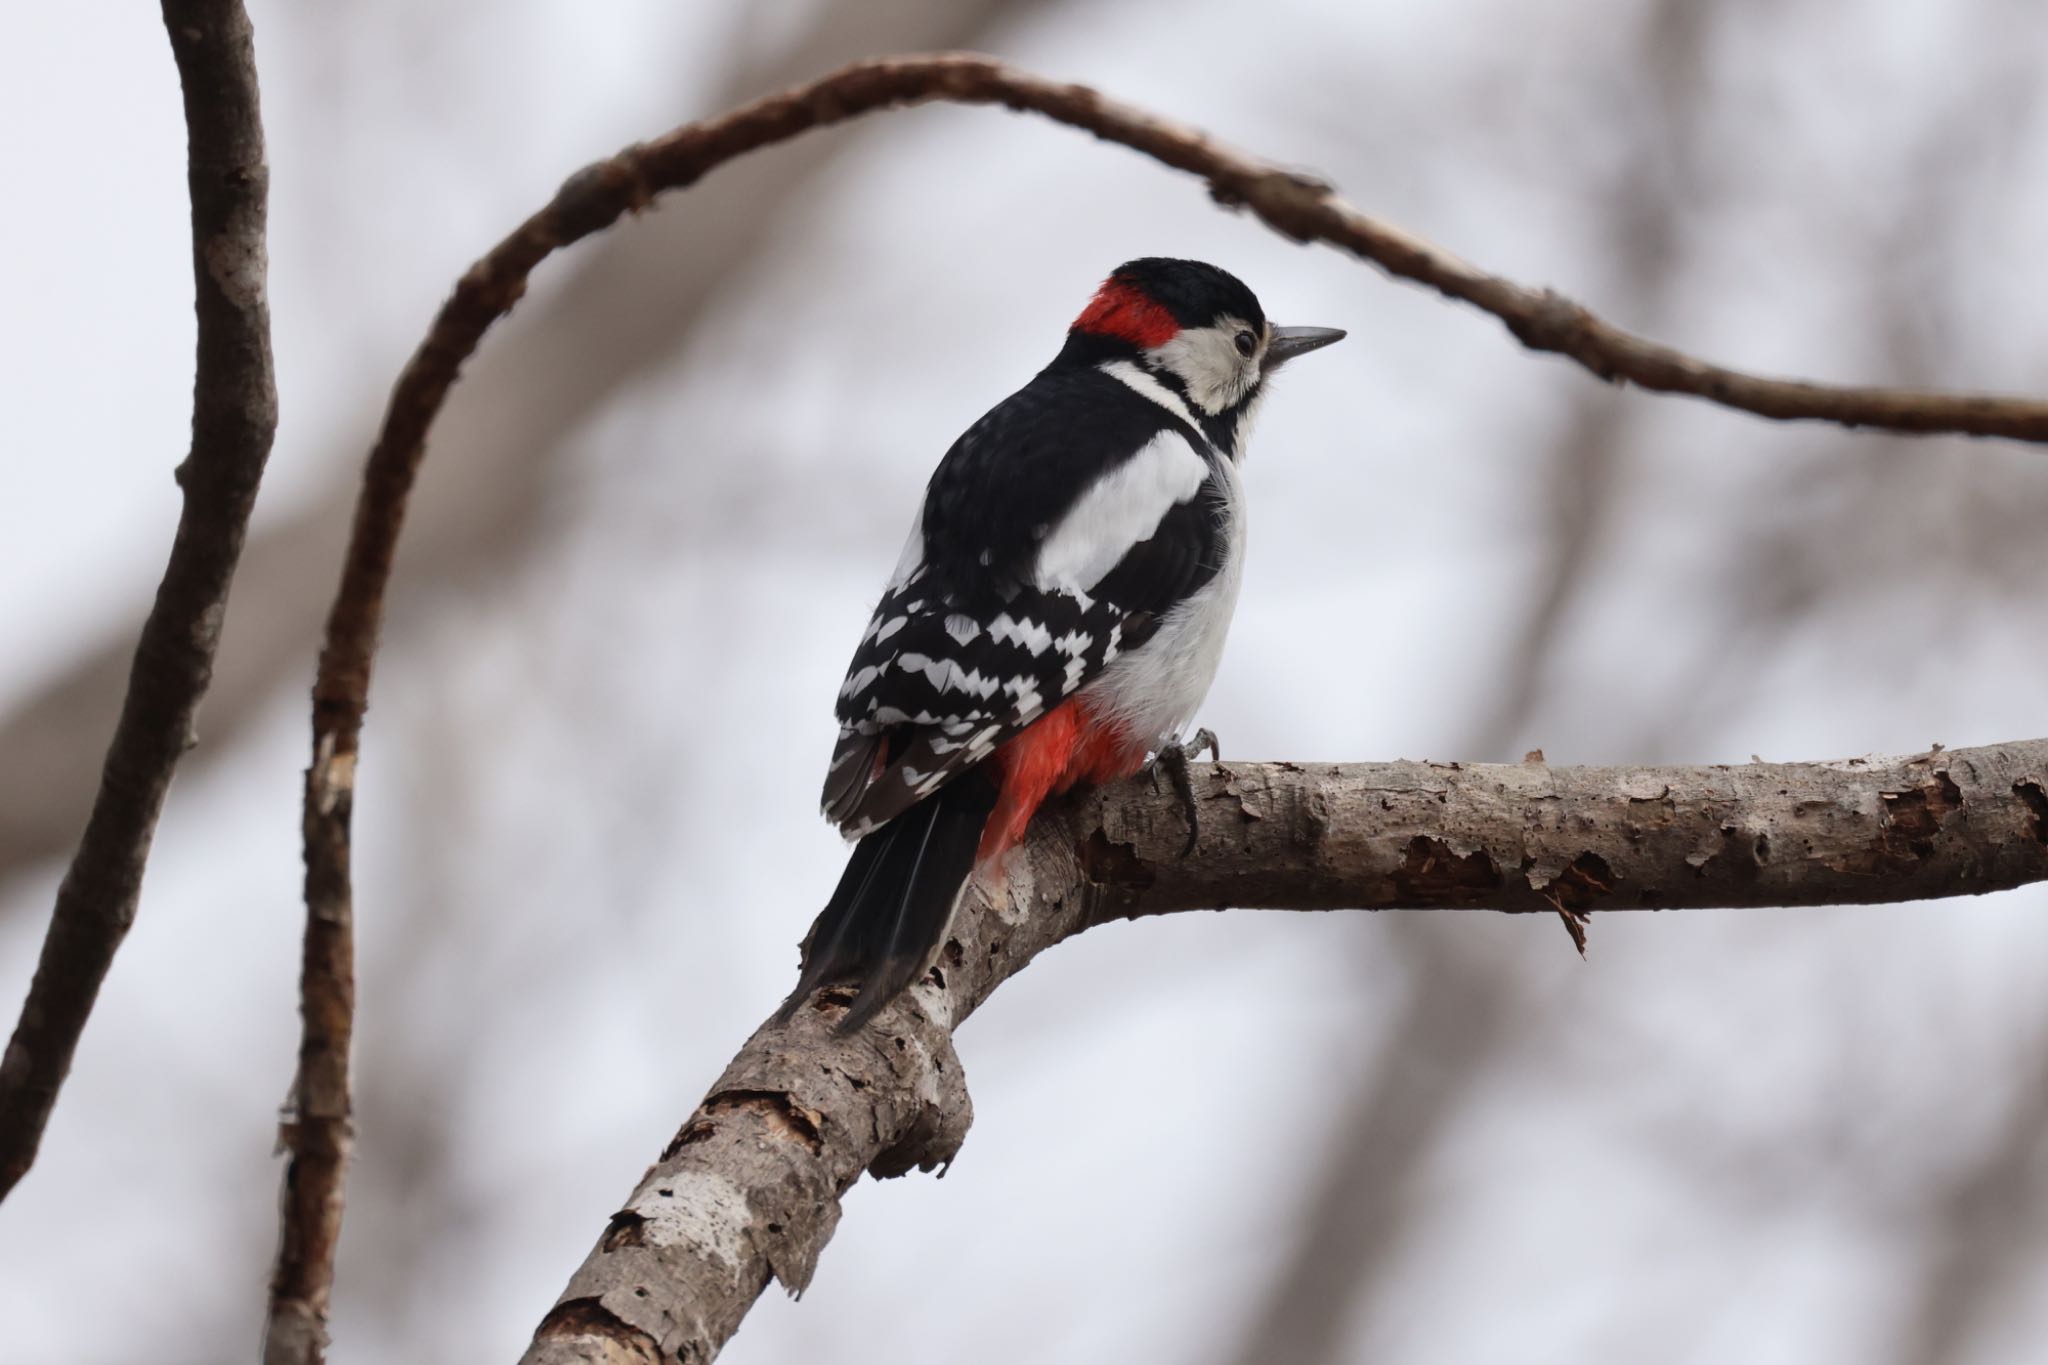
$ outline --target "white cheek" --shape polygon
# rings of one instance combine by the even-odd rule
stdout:
[[[1211,412],[1219,411],[1236,403],[1242,396],[1247,386],[1247,380],[1241,368],[1233,360],[1214,366],[1206,384],[1206,402]]]
[[[1235,350],[1235,328],[1206,328],[1182,332],[1165,344],[1148,352],[1153,363],[1178,375],[1186,385],[1190,397],[1204,412],[1212,415],[1238,402],[1254,381],[1252,372]]]

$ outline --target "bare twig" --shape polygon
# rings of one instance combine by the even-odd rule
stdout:
[[[267,177],[251,28],[240,0],[163,0],[162,11],[180,77],[187,128],[197,325],[192,445],[177,473],[184,504],[166,569],[135,651],[128,687],[85,832],[63,882],[22,1015],[0,1065],[0,1198],[29,1170],[102,981],[135,916],[142,875],[163,801],[182,754],[194,744],[193,717],[209,683],[223,609],[276,425],[277,411],[265,290]]]
[[[631,148],[572,176],[550,202],[468,270],[400,376],[366,469],[342,580],[330,612],[314,695],[313,756],[306,783],[305,831],[308,913],[306,1021],[289,1199],[327,1220],[306,1264],[299,1307],[311,1312],[323,1306],[346,1146],[346,1057],[348,1045],[349,823],[360,733],[390,568],[430,425],[481,336],[522,297],[531,273],[549,255],[746,153],[876,110],[935,101],[1001,105],[1062,121],[1204,178],[1217,201],[1249,208],[1273,229],[1298,240],[1330,241],[1390,271],[1495,313],[1526,346],[1567,354],[1602,377],[1695,395],[1770,417],[1817,419],[1914,431],[1953,431],[2048,441],[2048,404],[1999,397],[1833,387],[1754,377],[1716,367],[1609,326],[1560,296],[1500,279],[1350,207],[1314,179],[1224,148],[1202,134],[1106,99],[1087,87],[1044,81],[981,56],[943,55],[869,61]],[[1561,867],[1528,893],[1553,905],[1572,876],[1598,887],[1599,875]]]
[[[326,1358],[328,1309],[343,1212],[344,1177],[353,1138],[348,1074],[354,1010],[354,949],[351,899],[345,873],[349,786],[323,786],[321,754],[307,772],[304,820],[307,916],[301,963],[302,1034],[289,1114],[281,1129],[281,1142],[289,1154],[283,1188],[280,1244],[270,1286],[263,1365],[320,1365]]]
[[[1883,902],[1986,892],[2048,878],[2048,739],[1892,760],[1695,768],[1551,768],[1540,765],[1214,764],[1195,768],[1203,809],[1197,851],[1183,861],[1180,810],[1145,778],[1087,797],[1037,829],[998,900],[974,886],[931,973],[861,1034],[845,1039],[832,1031],[849,993],[826,990],[787,1027],[758,1030],[647,1174],[538,1330],[527,1363],[712,1359],[771,1276],[800,1291],[838,1220],[838,1197],[865,1169],[881,1177],[948,1163],[972,1116],[950,1031],[1041,950],[1107,919],[1227,906],[1297,909],[1485,908],[1549,913],[1557,899],[1581,911]]]
[[[1492,312],[1530,347],[1568,354],[1601,376],[1703,397],[1764,416],[1823,420],[1920,432],[1958,432],[2048,442],[2048,403],[1983,395],[1839,387],[1759,378],[1724,369],[1620,332],[1556,294],[1511,284],[1351,208],[1316,180],[1224,148],[1203,134],[1107,99],[1086,86],[1049,82],[976,55],[940,55],[859,62],[810,84],[632,147],[571,177],[553,199],[468,270],[400,377],[367,467],[341,586],[331,611],[315,694],[316,764],[325,770],[324,792],[349,786],[391,561],[430,424],[480,337],[523,296],[530,273],[549,255],[750,151],[881,109],[928,102],[991,103],[1034,112],[1141,151],[1168,166],[1203,176],[1221,202],[1245,206],[1285,236],[1339,244],[1395,273]]]
[[[437,602],[431,589],[497,580],[531,547],[550,514],[554,464],[575,431],[679,353],[719,294],[741,285],[778,240],[757,226],[788,217],[850,148],[822,138],[747,164],[745,172],[721,181],[716,200],[686,217],[668,215],[586,252],[515,330],[467,371],[468,402],[452,406],[435,427],[435,459],[442,475],[413,505],[407,545],[414,601]],[[351,419],[347,435],[297,457],[298,466],[339,475],[299,506],[252,528],[201,720],[210,744],[191,759],[203,763],[263,714],[273,692],[301,686],[305,659],[314,648],[346,540],[362,450]],[[76,755],[100,741],[118,708],[142,605],[130,619],[115,619],[60,669],[0,713],[0,889],[68,848],[93,799],[93,777]],[[842,0],[806,8],[807,26],[755,57],[723,61],[707,107],[718,109],[864,54],[955,46],[1031,10],[1029,0]],[[25,898],[0,896],[0,919]]]
[[[526,378],[473,429],[463,432],[456,464],[490,464],[486,493],[464,492],[460,511],[429,532],[441,568],[499,554],[521,541],[542,499],[545,464],[567,430],[686,338],[704,303],[760,250],[762,239],[752,226],[801,194],[830,156],[822,146],[771,176],[758,176],[724,199],[718,218],[700,217],[668,236],[637,234],[628,250],[592,260],[543,316],[540,341],[497,354],[494,364]],[[345,849],[328,851],[325,867],[342,866],[344,877],[313,890],[317,859],[308,854],[309,927],[302,966],[305,1020],[299,1070],[281,1143],[291,1154],[283,1197],[283,1224],[265,1350],[271,1360],[313,1361],[325,1350],[325,1323],[340,1225],[353,1102],[348,1086],[353,957]],[[731,72],[731,79],[757,89],[764,74],[817,69],[821,52],[833,57],[878,41],[923,42],[980,31],[1006,11],[1012,0],[975,0],[934,10],[913,0],[881,4],[863,0],[823,7],[790,49]],[[278,527],[272,558],[295,565],[299,547],[325,530],[317,515]],[[277,619],[266,637],[279,646],[270,661],[289,657],[294,595],[288,585],[270,610]],[[322,835],[347,830],[344,817],[317,822]],[[693,255],[679,267],[673,261],[686,231]],[[651,287],[646,275],[656,261],[666,262]]]
[[[863,156],[860,139],[815,138],[742,163],[688,214],[661,215],[591,241],[472,366],[433,431],[436,478],[420,485],[407,527],[405,596],[418,617],[445,612],[469,579],[503,577],[509,563],[545,544],[556,464],[590,416],[670,362],[706,319],[773,251],[759,223],[785,217],[814,193],[827,170]],[[395,851],[408,870],[402,904],[383,903],[384,914],[405,921],[378,956],[362,941],[363,1014],[386,1002],[382,1050],[366,1030],[351,1049],[349,1110],[360,1140],[351,1154],[345,1215],[350,1245],[369,1241],[378,1251],[346,1263],[347,1297],[388,1336],[432,1323],[431,1335],[447,1327],[445,1303],[425,1269],[439,1260],[466,1152],[457,1141],[449,1109],[422,1099],[444,1089],[475,1056],[474,1046],[429,1047],[405,1011],[438,997],[431,978],[448,967],[444,950],[476,927],[435,884],[466,859],[467,850],[430,836],[422,847]],[[805,9],[803,25],[772,24],[773,33],[729,37],[712,86],[687,96],[697,106],[714,110],[873,52],[952,45],[1030,12],[1030,0],[831,0]],[[307,620],[268,632],[297,670],[304,666],[303,644],[315,640],[358,471],[351,467],[338,517],[323,502],[318,544],[306,546],[307,527],[271,521],[271,534],[298,537],[298,547],[274,546],[278,571],[297,584],[316,566],[323,581],[307,601]],[[459,733],[428,715],[397,739],[431,770],[404,798],[447,819],[450,790],[468,792]],[[264,532],[253,535],[237,597],[283,586],[262,578]],[[227,700],[223,678],[208,705],[217,712]],[[766,11],[747,10],[735,18],[759,23]],[[427,709],[447,699],[436,684]],[[424,836],[440,826],[406,822]],[[272,595],[272,612],[292,614]]]

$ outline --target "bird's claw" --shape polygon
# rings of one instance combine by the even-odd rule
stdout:
[[[1167,745],[1159,752],[1156,763],[1166,774],[1180,800],[1188,832],[1180,857],[1184,859],[1192,853],[1198,841],[1199,831],[1198,803],[1193,788],[1190,767],[1191,760],[1206,750],[1212,758],[1220,760],[1220,747],[1214,733],[1205,727],[1197,730],[1185,743]]]

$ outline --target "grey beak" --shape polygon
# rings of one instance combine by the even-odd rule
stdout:
[[[1318,327],[1275,327],[1266,351],[1264,369],[1269,371],[1295,357],[1324,347],[1343,339],[1347,334],[1344,330]]]

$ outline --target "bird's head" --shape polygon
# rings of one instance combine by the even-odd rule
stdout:
[[[1200,261],[1145,257],[1119,266],[1104,282],[1071,327],[1064,357],[1096,364],[1123,358],[1139,365],[1185,401],[1209,426],[1236,425],[1234,418],[1254,405],[1266,380],[1289,359],[1343,339],[1345,331],[1329,328],[1276,326],[1268,321],[1256,296],[1235,275]]]

